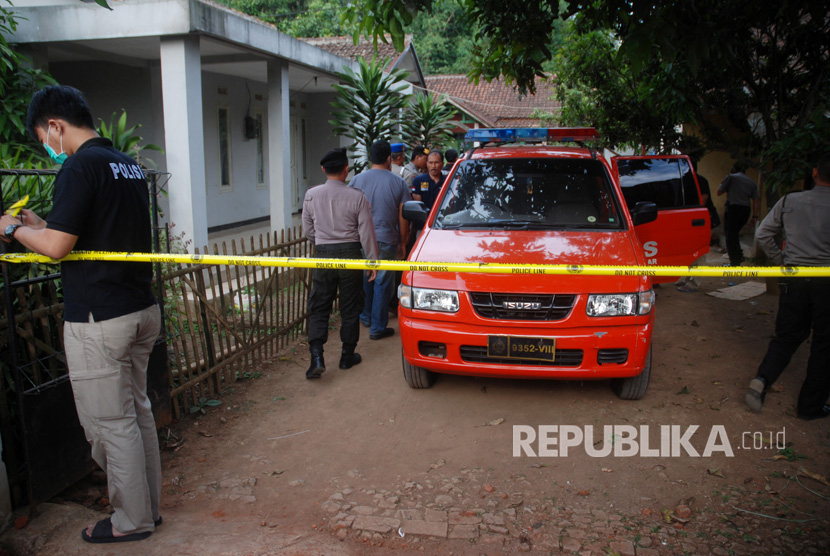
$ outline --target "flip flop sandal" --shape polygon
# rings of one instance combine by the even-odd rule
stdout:
[[[149,537],[153,533],[149,531],[137,533],[116,537],[112,535],[112,529],[111,518],[109,517],[96,522],[91,535],[87,534],[86,529],[82,530],[82,539],[87,542],[92,543],[112,543],[129,542],[143,540]]]

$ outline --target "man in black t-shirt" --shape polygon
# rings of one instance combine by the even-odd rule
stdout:
[[[77,411],[95,460],[106,473],[113,515],[82,531],[83,540],[95,543],[122,542],[146,539],[160,523],[161,470],[156,429],[146,388],[148,359],[161,328],[159,309],[151,289],[152,270],[150,263],[87,261],[62,262],[61,267],[64,302],[64,347]],[[55,179],[53,209],[45,221],[29,210],[22,210],[19,219],[4,215],[0,221],[4,241],[15,239],[29,249],[59,260],[73,250],[150,252],[151,240],[149,201],[146,181],[136,161],[113,148],[112,142],[97,135],[88,105],[79,90],[64,86],[50,86],[34,94],[27,113],[27,128],[44,146],[52,159],[63,166]]]
[[[417,201],[422,201],[427,209],[431,210],[435,202],[446,177],[442,172],[443,160],[443,154],[439,151],[431,151],[428,156],[427,161],[427,173],[418,176],[413,180],[411,188],[412,198]],[[415,232],[411,240],[412,242],[423,228],[423,224],[415,224],[414,227]]]

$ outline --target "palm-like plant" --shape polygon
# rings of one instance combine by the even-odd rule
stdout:
[[[126,110],[123,110],[121,115],[116,122],[116,113],[112,114],[109,126],[101,119],[98,134],[111,140],[115,149],[121,151],[134,159],[140,165],[144,168],[151,166],[155,168],[155,164],[151,159],[141,157],[142,152],[146,150],[151,150],[159,152],[165,152],[162,148],[154,144],[141,144],[143,138],[136,134],[136,130],[141,127],[140,123],[127,128],[127,115]]]
[[[367,155],[372,143],[380,139],[390,140],[396,133],[400,112],[406,107],[409,95],[403,94],[408,84],[404,81],[409,72],[399,69],[395,69],[385,75],[383,69],[388,63],[388,59],[379,60],[374,57],[369,63],[363,58],[359,58],[360,72],[356,73],[349,68],[337,74],[343,83],[334,85],[338,93],[337,98],[331,104],[334,108],[330,122],[334,133],[351,139],[353,143],[348,147],[353,159],[352,169],[356,172],[362,171],[368,164]]]
[[[430,92],[412,100],[405,113],[402,125],[402,131],[405,142],[411,145],[422,145],[431,149],[438,149],[442,148],[453,139],[451,131],[454,126],[450,121],[455,114],[455,109],[448,101],[446,96],[437,96]]]

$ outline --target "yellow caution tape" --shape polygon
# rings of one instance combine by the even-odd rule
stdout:
[[[29,197],[30,196],[26,195],[24,197],[13,204],[5,211],[5,214],[14,217],[16,217],[22,208],[28,203]]]
[[[523,265],[492,263],[453,263],[342,259],[245,256],[149,253],[128,253],[77,251],[69,254],[60,261],[107,261],[225,265],[335,269],[465,273],[559,275],[642,276],[698,276],[740,278],[783,277],[830,277],[830,267],[717,267],[695,266],[622,266],[587,265]],[[58,261],[45,256],[31,253],[0,255],[0,261],[14,263],[53,263]]]

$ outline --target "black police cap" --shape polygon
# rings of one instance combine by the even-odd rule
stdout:
[[[338,148],[327,151],[319,162],[321,166],[337,165],[348,164],[348,159],[346,148]]]

